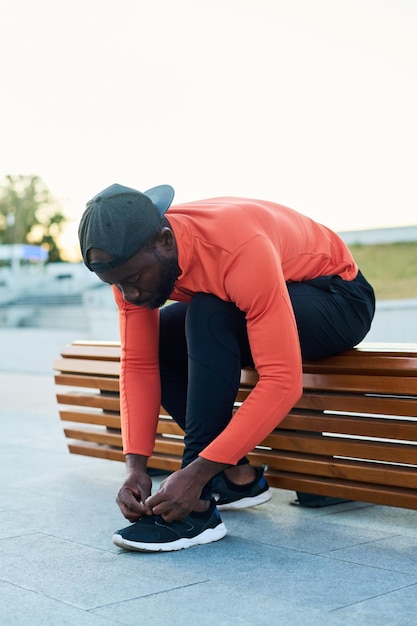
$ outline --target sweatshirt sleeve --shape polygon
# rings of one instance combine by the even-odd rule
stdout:
[[[263,236],[258,235],[245,244],[232,258],[225,277],[225,287],[231,301],[246,314],[248,335],[254,364],[259,376],[259,381],[249,396],[236,412],[228,425],[220,435],[200,453],[201,457],[217,462],[234,464],[263,440],[289,412],[302,394],[302,361],[297,328],[278,253]]]
[[[158,350],[159,346],[159,312],[132,305],[124,301],[122,294],[113,286],[114,295],[118,307],[121,344],[120,399],[121,423],[124,454],[134,453],[150,457],[153,451],[160,406],[160,382]]]

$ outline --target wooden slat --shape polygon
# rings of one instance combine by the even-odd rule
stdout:
[[[61,359],[56,359],[53,366],[55,370],[62,372],[72,372],[77,373],[109,376],[118,377],[120,373],[120,364],[115,361],[103,361],[88,359],[69,359],[63,358]]]
[[[117,347],[110,345],[91,344],[87,346],[82,344],[72,344],[64,347],[61,352],[61,356],[64,358],[89,359],[94,360],[115,361],[120,362],[120,347]]]
[[[417,353],[417,343],[385,342],[361,342],[356,348],[348,352],[357,352],[362,353],[366,352],[371,353],[378,357],[387,353],[391,355],[397,355],[401,357],[405,355],[415,358]]]
[[[315,361],[305,361],[303,365],[306,371],[328,371],[333,372],[340,369],[346,372],[355,373],[359,370],[371,373],[384,371],[396,375],[400,369],[403,375],[407,375],[407,370],[412,375],[417,375],[417,364],[415,358],[417,351],[417,344],[363,344],[357,348],[336,356]],[[84,341],[78,340],[63,348],[60,354],[74,358],[87,358],[103,360],[120,360],[120,342]],[[257,375],[255,369],[245,368],[248,384],[252,385],[256,383]]]
[[[120,428],[120,419],[119,415],[109,414],[105,412],[92,411],[62,410],[59,412],[61,420],[70,422],[101,425],[110,428]]]
[[[112,378],[108,377],[73,373],[67,374],[55,374],[55,382],[57,385],[88,388],[108,391],[119,392],[119,378]]]
[[[395,355],[394,353],[386,355],[370,351],[362,353],[358,351],[350,351],[342,355],[322,359],[318,361],[304,361],[303,366],[306,382],[312,379],[308,376],[312,374],[322,377],[337,377],[350,375],[354,377],[368,375],[371,380],[374,376],[379,377],[384,376],[397,378],[400,373],[402,378],[411,377],[417,378],[417,363],[416,354],[412,353]],[[242,372],[241,385],[252,387],[258,382],[258,374],[253,368],[244,368]]]
[[[122,440],[121,435],[118,435],[102,431],[95,431],[80,429],[69,428],[65,428],[64,431],[65,435],[69,438],[83,441],[92,442],[109,445],[118,448],[122,449]]]
[[[255,386],[258,381],[258,377],[257,371],[251,368],[243,368],[241,372],[241,385],[242,387],[246,386],[251,387]]]
[[[156,438],[155,443],[154,452],[167,454],[181,458],[183,450],[184,445],[182,441],[177,439],[172,439],[158,435]]]
[[[385,376],[375,376],[343,374],[311,373],[305,373],[303,376],[303,387],[307,389],[337,391],[343,391],[369,393],[391,394],[417,396],[417,377]]]
[[[263,445],[278,451],[282,450],[322,455],[330,457],[341,456],[359,459],[369,459],[387,462],[412,464],[417,465],[417,445],[385,443],[340,438],[336,437],[326,437],[316,433],[305,434],[293,431],[285,431],[277,429],[263,441]]]
[[[417,413],[417,404],[415,398],[409,398],[359,394],[315,392],[305,391],[300,399],[296,404],[296,408],[302,408],[321,411],[339,411],[344,413],[349,412],[415,417]]]
[[[100,340],[82,339],[80,340],[76,340],[72,341],[71,345],[76,346],[81,346],[104,347],[102,348],[113,347],[118,348],[120,351],[121,345],[121,341],[108,341]],[[378,343],[373,345],[379,345]],[[403,345],[402,343],[398,345]]]
[[[87,442],[78,442],[76,443],[69,443],[68,446],[70,453],[75,454],[111,460],[124,462],[125,460],[124,456],[122,451],[110,447],[104,446],[99,446],[99,445]]]
[[[240,387],[238,390],[235,402],[241,403],[246,400],[247,396],[248,397],[252,390],[252,388],[248,388]]]
[[[184,432],[172,418],[165,418],[160,416],[158,421],[157,432],[160,433],[165,433],[171,435],[184,436],[185,434]]]
[[[305,411],[293,410],[281,423],[279,428],[293,430],[306,431],[325,432],[377,438],[381,438],[413,441],[417,441],[417,421],[409,421],[396,419],[384,418],[323,414]]]
[[[351,374],[356,375],[360,371],[362,374],[371,375],[397,376],[400,371],[402,376],[417,376],[417,366],[415,355],[411,356],[389,354],[385,355],[368,353],[361,353],[350,351],[336,357],[324,358],[319,361],[308,361],[303,363],[303,370],[307,373],[319,372],[322,374]]]
[[[167,454],[164,455],[155,453],[148,460],[148,467],[158,469],[162,469],[171,472],[179,470],[181,466],[181,458]]]
[[[81,406],[93,408],[97,408],[109,411],[119,412],[120,408],[120,401],[118,395],[113,395],[102,393],[89,393],[74,391],[69,391],[71,392],[57,394],[58,403],[61,404]]]

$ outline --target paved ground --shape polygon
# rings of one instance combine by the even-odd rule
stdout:
[[[112,531],[126,525],[113,500],[124,473],[122,464],[69,455],[58,417],[51,365],[61,346],[77,337],[68,332],[27,329],[0,329],[0,376],[1,428],[0,451],[0,621],[1,625],[60,626],[97,626],[142,624],[188,626],[194,624],[201,626],[273,626],[284,623],[289,626],[388,625],[398,626],[417,625],[417,511],[354,503],[313,510],[289,505],[294,494],[276,489],[272,501],[255,509],[222,515],[229,532],[226,538],[214,544],[166,554],[125,553],[111,544]]]

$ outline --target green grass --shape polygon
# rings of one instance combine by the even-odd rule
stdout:
[[[378,300],[404,299],[417,298],[417,241],[408,243],[365,245],[350,245],[349,247],[360,269],[367,279],[373,286]]]

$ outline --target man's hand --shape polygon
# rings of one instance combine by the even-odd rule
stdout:
[[[146,471],[146,463],[147,459],[138,455],[127,455],[126,459],[127,471],[127,476],[118,493],[116,501],[124,517],[132,523],[144,516],[153,514],[151,508],[145,504],[145,500],[151,495],[152,481]]]
[[[162,516],[164,520],[170,523],[178,519],[182,519],[198,507],[201,493],[201,488],[198,484],[194,483],[191,477],[183,469],[173,473],[162,482],[158,492],[146,499],[146,506],[149,506],[154,514]]]
[[[166,522],[170,523],[176,520],[184,518],[193,511],[202,510],[202,504],[200,499],[202,490],[210,479],[228,466],[208,461],[200,457],[185,468],[175,472],[162,482],[159,491],[146,499],[145,506],[150,507],[155,515],[161,515]]]

